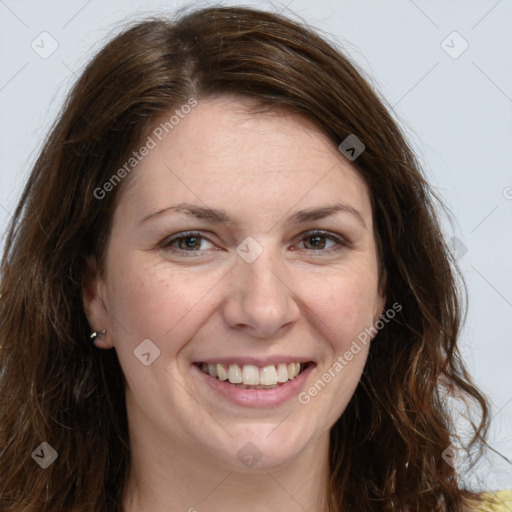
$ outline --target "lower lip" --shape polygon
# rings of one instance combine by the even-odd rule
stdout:
[[[195,370],[209,387],[236,405],[244,407],[274,407],[282,404],[297,396],[302,390],[309,375],[315,366],[312,362],[307,367],[302,373],[292,380],[290,380],[276,388],[266,390],[246,389],[240,388],[225,381],[212,377],[204,372],[196,365],[192,365]]]

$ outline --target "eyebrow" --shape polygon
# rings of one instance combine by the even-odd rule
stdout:
[[[333,215],[340,212],[343,213],[348,213],[354,217],[366,228],[365,222],[358,210],[349,205],[340,203],[329,206],[302,210],[294,214],[287,222],[290,223],[295,224],[322,219]]]
[[[209,220],[215,223],[230,225],[234,223],[230,219],[225,210],[208,208],[186,203],[181,203],[181,204],[164,208],[150,214],[142,219],[140,223],[141,224],[153,218],[158,217],[169,212],[183,213],[192,217]]]
[[[187,203],[181,203],[181,204],[168,207],[149,214],[140,221],[141,224],[153,218],[161,216],[170,212],[182,213],[198,219],[208,220],[217,224],[234,225],[235,223],[229,216],[225,210],[205,207],[200,206]],[[328,206],[301,210],[290,217],[287,222],[289,224],[298,224],[321,219],[328,217],[340,212],[349,214],[354,217],[366,228],[365,222],[359,211],[349,205],[342,203],[338,203]]]

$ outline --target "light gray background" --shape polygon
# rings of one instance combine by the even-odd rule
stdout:
[[[461,343],[464,355],[477,383],[492,398],[494,422],[490,440],[493,447],[512,461],[512,273],[511,269],[512,253],[512,0],[448,1],[406,0],[384,1],[287,0],[283,2],[249,1],[223,3],[252,5],[286,13],[288,8],[341,45],[373,79],[374,84],[389,103],[409,136],[430,180],[453,214],[445,223],[447,238],[457,237],[456,252],[469,289],[469,312]],[[31,166],[72,82],[95,52],[126,22],[148,15],[170,12],[188,2],[168,1],[74,0],[70,1],[0,0],[0,113],[0,231],[3,235]],[[512,464],[493,454],[470,478],[488,488],[512,487]],[[54,53],[43,60],[31,47],[32,41],[43,52],[51,48],[49,36],[39,36],[46,30],[59,45]],[[212,2],[201,1],[193,4],[202,7]],[[464,40],[470,45],[465,52],[456,56],[465,46]],[[456,30],[463,39],[456,35],[447,37]]]

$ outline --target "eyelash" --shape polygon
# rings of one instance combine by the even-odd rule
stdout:
[[[319,256],[330,255],[339,252],[345,248],[350,247],[350,243],[345,239],[328,232],[320,230],[314,230],[304,233],[300,241],[302,242],[307,239],[315,236],[319,236],[335,242],[337,246],[324,250],[308,250],[309,253],[319,253],[314,256]],[[196,250],[188,251],[171,247],[172,243],[192,237],[196,237],[200,240],[206,240],[212,242],[206,237],[199,232],[195,231],[188,232],[183,232],[168,238],[167,238],[160,243],[159,247],[174,253],[179,253],[184,256],[189,257],[196,257],[201,256],[204,252],[204,250]]]

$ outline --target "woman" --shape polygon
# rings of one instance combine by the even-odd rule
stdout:
[[[435,511],[506,510],[509,494],[482,495],[463,489],[453,460],[454,432],[447,399],[471,402],[481,413],[465,457],[482,450],[488,425],[488,402],[472,383],[458,354],[457,341],[461,320],[459,291],[433,207],[433,195],[399,129],[353,63],[308,28],[274,14],[243,8],[209,8],[185,14],[173,23],[159,19],[139,23],[113,39],[91,62],[75,86],[30,176],[11,225],[2,266],[0,420],[1,511],[181,511],[248,510],[383,511]]]

